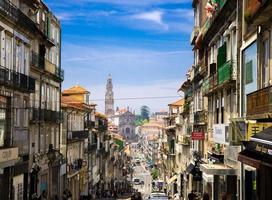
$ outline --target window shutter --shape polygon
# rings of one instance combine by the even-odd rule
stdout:
[[[253,62],[252,60],[246,63],[246,70],[245,68],[246,73],[245,80],[245,84],[249,84],[253,82]]]

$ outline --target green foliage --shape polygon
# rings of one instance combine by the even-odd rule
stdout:
[[[150,112],[150,108],[147,106],[145,105],[141,107],[141,118],[144,120],[148,120],[149,121]]]
[[[151,173],[152,179],[154,180],[158,179],[158,174],[159,176],[158,172],[159,173],[157,169],[153,169]]]

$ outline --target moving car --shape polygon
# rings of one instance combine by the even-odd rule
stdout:
[[[140,185],[141,183],[140,179],[138,178],[134,178],[133,182],[135,186],[136,185]]]

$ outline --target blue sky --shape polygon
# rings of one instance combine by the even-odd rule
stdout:
[[[44,0],[62,22],[62,66],[65,71],[65,80],[63,86],[64,89],[76,84],[80,84],[90,90],[92,99],[104,99],[105,85],[108,74],[111,74],[113,78],[115,98],[129,97],[158,96],[176,96],[178,87],[185,78],[186,73],[193,61],[193,57],[192,48],[189,43],[190,34],[193,26],[193,11],[191,7],[191,0],[67,0],[63,1],[57,0]],[[177,99],[150,100],[116,101],[116,106],[125,107],[128,105],[137,111],[141,105],[146,104],[154,111],[167,108],[168,103]],[[99,106],[99,111],[104,109],[103,102],[96,102]]]

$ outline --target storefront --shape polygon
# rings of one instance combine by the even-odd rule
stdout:
[[[222,195],[226,194],[228,195],[230,199],[237,199],[236,195],[237,193],[237,170],[229,167],[223,164],[202,164],[201,163],[200,168],[203,173],[202,175],[203,179],[203,186],[204,192],[205,192],[209,194],[211,199],[216,200],[222,199]]]
[[[245,183],[241,185],[243,185],[244,196],[246,200],[265,200],[272,199],[272,189],[271,191],[272,185],[272,127],[270,127],[253,136],[249,142],[245,142],[245,146],[246,146],[245,150],[241,151],[238,156],[238,160],[243,163],[244,168],[243,173]]]

